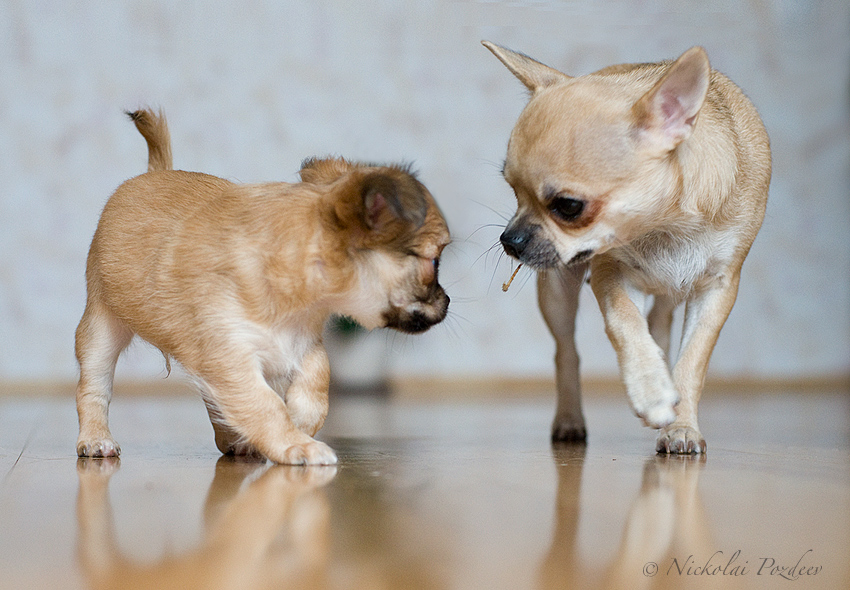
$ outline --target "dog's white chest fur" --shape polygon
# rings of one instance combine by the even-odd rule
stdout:
[[[704,287],[716,280],[732,259],[737,245],[735,232],[704,229],[697,231],[656,231],[636,240],[627,245],[611,251],[612,255],[625,265],[628,277],[634,285],[646,293],[670,295],[679,300],[686,298],[691,291]]]
[[[278,327],[273,329],[257,327],[251,330],[248,336],[248,344],[252,347],[266,377],[271,379],[290,378],[294,372],[300,370],[305,355],[316,343],[316,338],[311,331],[295,324]]]

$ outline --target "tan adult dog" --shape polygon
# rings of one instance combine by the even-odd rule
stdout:
[[[328,411],[329,364],[322,342],[322,328],[330,313],[349,315],[366,328],[389,327],[411,333],[422,332],[445,318],[450,300],[438,282],[439,256],[450,239],[447,226],[430,192],[405,167],[358,165],[339,158],[305,160],[300,173],[302,182],[240,185],[210,175],[172,170],[169,133],[163,116],[146,110],[130,114],[149,146],[149,171],[122,184],[107,202],[92,242],[87,263],[87,305],[76,333],[76,353],[81,370],[76,399],[80,425],[77,453],[81,456],[116,456],[120,451],[108,428],[107,415],[116,360],[136,334],[182,364],[198,384],[214,427],[217,447],[224,453],[261,454],[278,463],[332,464],[338,460],[331,448],[311,437],[321,428]]]
[[[586,433],[581,407],[574,325],[579,290],[587,270],[635,413],[649,426],[661,429],[657,443],[659,453],[702,453],[707,449],[697,423],[697,407],[713,346],[736,298],[742,264],[763,221],[771,170],[769,140],[755,108],[734,83],[710,67],[705,51],[695,46],[673,62],[615,65],[585,76],[573,78],[521,54],[484,41],[484,45],[531,91],[531,98],[511,133],[503,174],[517,196],[518,209],[500,238],[507,254],[538,270],[538,296],[542,313],[557,342],[556,362],[558,405],[552,433],[553,440],[584,440]],[[681,349],[672,372],[667,365],[673,309],[686,303]],[[637,293],[654,296],[653,306],[645,318]]]

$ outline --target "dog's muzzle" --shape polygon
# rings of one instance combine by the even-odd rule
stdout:
[[[410,334],[416,334],[424,332],[434,325],[443,321],[447,315],[450,298],[438,284],[427,301],[417,302],[406,309],[400,308],[393,308],[384,313],[385,327],[392,328]]]
[[[550,268],[561,264],[561,260],[556,249],[552,243],[539,237],[542,228],[534,224],[517,223],[511,222],[500,237],[500,241],[506,253],[510,256],[536,269]]]
[[[523,254],[527,249],[533,237],[534,231],[527,226],[523,227],[513,226],[509,225],[500,236],[500,241],[506,253],[512,257],[521,260]]]

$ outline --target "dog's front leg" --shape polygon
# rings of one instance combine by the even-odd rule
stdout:
[[[300,370],[295,373],[292,381],[284,397],[287,409],[293,424],[303,432],[311,436],[315,435],[322,426],[327,415],[329,407],[328,394],[330,378],[330,373],[328,357],[322,344],[316,344],[303,358]]]
[[[616,352],[620,369],[632,407],[636,413],[649,427],[662,428],[672,423],[676,417],[675,409],[679,396],[667,367],[664,353],[652,338],[646,319],[629,296],[619,262],[603,254],[593,259],[591,274],[591,285],[603,315],[607,334]]]
[[[324,443],[316,440],[298,428],[292,419],[283,399],[268,384],[261,372],[250,365],[240,370],[230,366],[228,371],[201,378],[203,389],[221,415],[228,429],[232,430],[240,444],[249,445],[274,462],[285,464],[334,464],[338,461],[335,453]]]
[[[686,303],[681,354],[673,370],[673,378],[681,397],[676,419],[659,434],[656,447],[658,452],[673,453],[701,453],[706,451],[706,443],[699,430],[697,419],[697,409],[710,357],[720,332],[735,302],[739,281],[739,272],[734,272],[718,279],[717,283],[708,289],[696,292]]]
[[[545,321],[556,342],[556,373],[557,407],[552,429],[551,437],[553,442],[585,441],[586,437],[586,427],[582,410],[579,371],[579,358],[575,343],[575,321],[579,300],[579,294],[586,272],[587,264],[538,272],[538,303]]]

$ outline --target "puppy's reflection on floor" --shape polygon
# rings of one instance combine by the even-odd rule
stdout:
[[[207,496],[204,513],[206,531],[202,543],[194,550],[184,554],[168,556],[152,564],[138,565],[119,552],[108,488],[110,479],[120,466],[120,460],[116,457],[99,459],[80,458],[77,463],[79,490],[77,499],[78,555],[82,571],[94,590],[139,588],[186,589],[313,587],[325,586],[326,564],[330,550],[329,503],[322,488],[336,476],[336,466],[293,467],[289,466],[267,466],[266,463],[223,456],[217,462],[215,475]]]
[[[589,567],[581,559],[581,540],[578,535],[582,509],[582,475],[585,462],[586,446],[582,444],[567,444],[552,448],[558,475],[554,531],[551,546],[540,567],[540,587],[547,590],[569,587],[592,588],[678,588],[682,581],[680,577],[667,575],[661,570],[645,572],[646,564],[654,564],[659,568],[670,563],[673,556],[684,554],[711,554],[711,538],[709,522],[698,491],[699,475],[706,461],[706,455],[657,455],[647,459],[644,466],[640,491],[633,501],[626,517],[619,540],[613,538],[610,544],[619,543],[615,557],[601,572]]]

